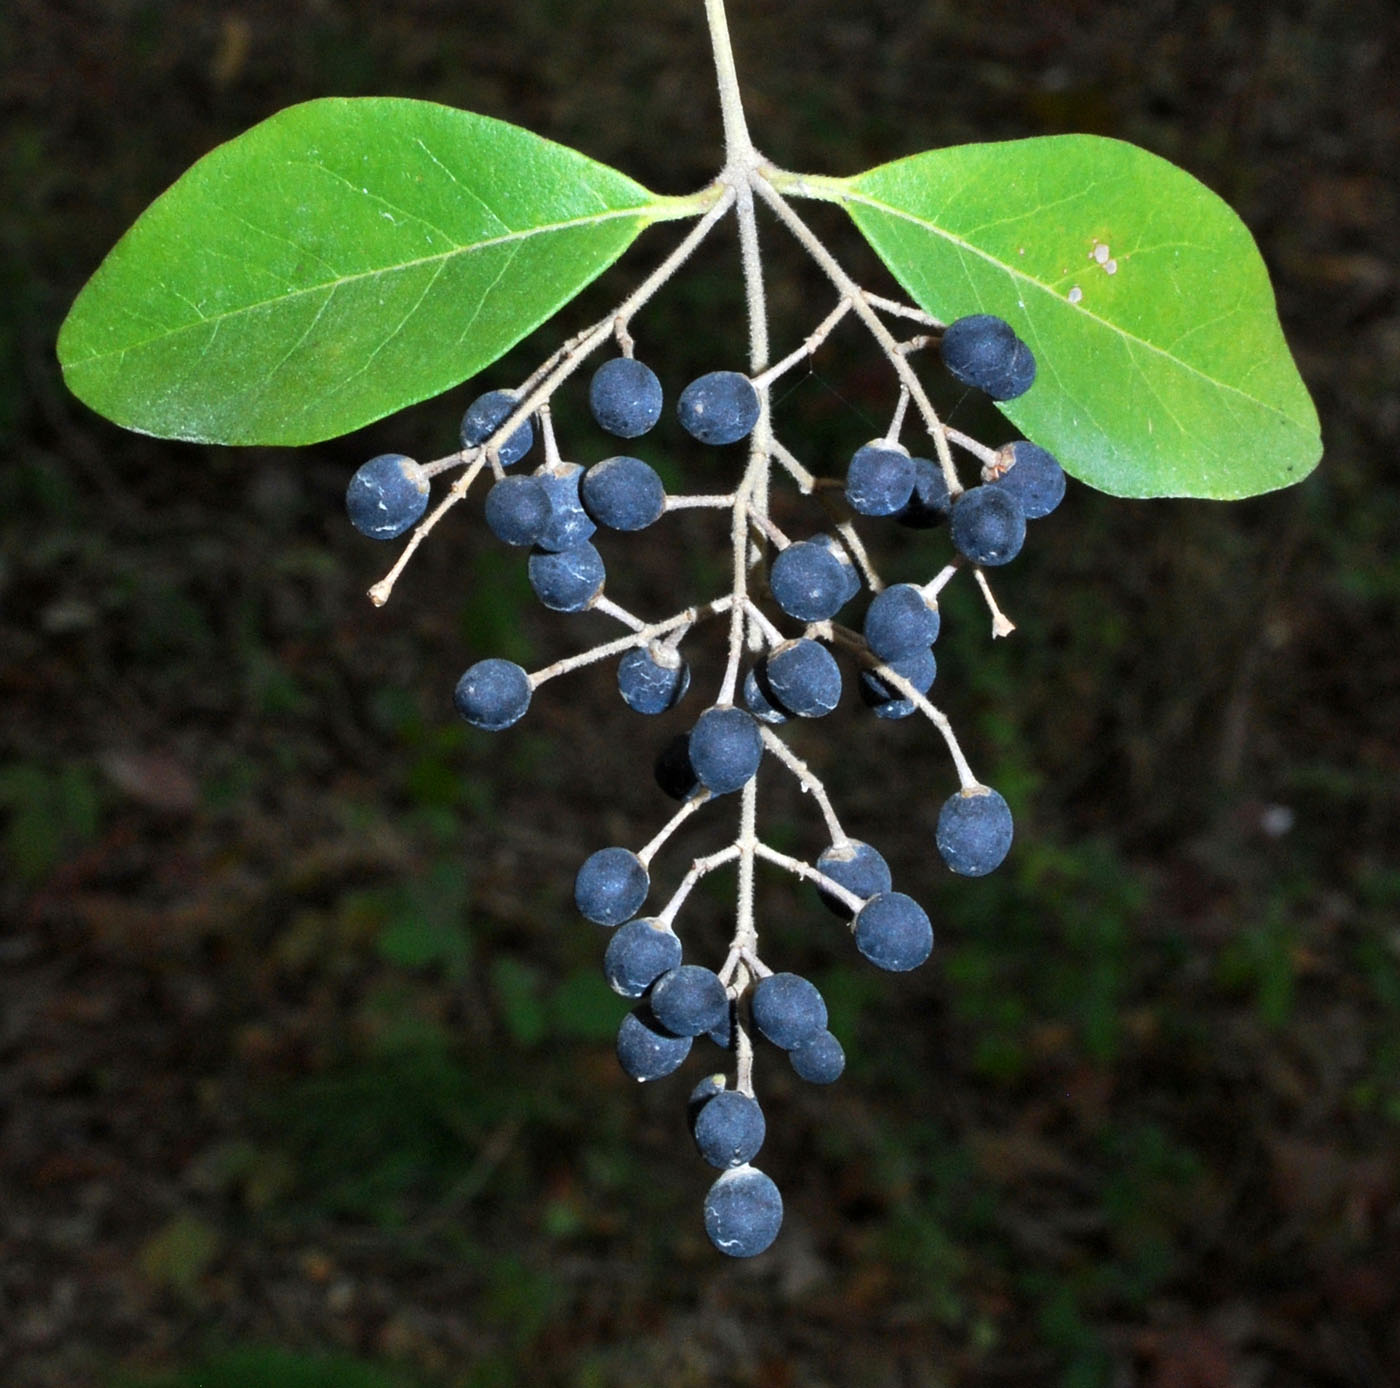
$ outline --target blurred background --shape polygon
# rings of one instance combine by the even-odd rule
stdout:
[[[606,623],[545,613],[470,502],[434,534],[383,611],[362,596],[394,554],[349,529],[344,484],[372,453],[443,454],[472,395],[519,379],[563,337],[607,309],[672,243],[675,228],[654,229],[582,299],[480,380],[348,438],[299,451],[202,448],[124,434],[65,394],[52,345],[72,296],[140,210],[200,155],[292,101],[335,93],[427,97],[518,122],[678,194],[709,180],[720,135],[700,0],[404,0],[391,6],[323,0],[11,0],[0,14],[0,287],[0,1361],[13,1388],[505,1388],[509,1385],[1047,1385],[1179,1388],[1400,1384],[1400,640],[1397,11],[1384,1],[985,3],[732,0],[731,26],[752,129],[765,152],[788,167],[843,174],[936,145],[1077,130],[1128,138],[1185,166],[1240,211],[1272,269],[1285,328],[1323,419],[1324,463],[1302,486],[1240,504],[1114,501],[1077,486],[995,584],[1019,631],[993,645],[970,583],[948,591],[936,692],[979,773],[1013,802],[1019,838],[998,875],[954,881],[931,854],[931,824],[955,777],[930,727],[873,721],[854,701],[793,740],[825,777],[850,832],[877,845],[936,922],[935,958],[914,976],[876,976],[808,890],[764,875],[758,895],[767,958],[819,981],[850,1064],[834,1088],[804,1087],[774,1051],[759,1056],[769,1135],[760,1163],[784,1190],[787,1222],[773,1251],[740,1265],[715,1254],[699,1211],[711,1177],[686,1136],[683,1099],[716,1052],[645,1089],[621,1078],[610,1041],[624,1006],[598,980],[604,935],[573,912],[572,873],[595,847],[645,842],[669,813],[650,761],[715,687],[718,650],[699,639],[688,704],[653,722],[625,709],[606,665],[548,686],[516,730],[492,737],[457,722],[449,698],[459,672],[486,654],[539,666],[597,640]],[[889,379],[852,332],[837,335],[777,399],[779,426],[827,473],[884,425]],[[734,243],[724,237],[633,328],[672,393],[697,372],[743,360]],[[610,589],[658,613],[726,585],[723,525],[694,517],[608,547]],[[765,223],[777,347],[788,351],[829,298],[792,243]],[[813,809],[773,775],[760,807],[769,841],[809,857],[825,843]],[[680,919],[691,958],[718,962],[731,909],[729,879],[705,882]],[[719,490],[725,464],[662,425],[644,454],[689,490]],[[557,404],[565,452],[587,463],[612,451],[585,417],[581,385]],[[833,208],[807,214],[864,283],[890,285]],[[870,533],[889,577],[927,573],[929,535]],[[718,809],[660,859],[659,891],[731,827]],[[1007,425],[968,397],[944,395],[955,424],[998,443]]]

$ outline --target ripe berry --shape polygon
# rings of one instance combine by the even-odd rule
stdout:
[[[828,847],[816,860],[817,869],[863,900],[891,890],[892,880],[890,869],[881,854],[868,844],[858,840],[850,839],[841,844]],[[854,912],[829,892],[819,891],[822,901],[839,916],[849,920]]]
[[[549,502],[549,514],[534,544],[540,549],[557,553],[576,548],[590,539],[597,527],[581,504],[579,490],[583,469],[576,463],[561,462],[544,466],[536,471],[535,477],[541,482]]]
[[[649,873],[636,854],[622,847],[609,847],[594,852],[580,867],[575,880],[575,901],[580,912],[585,918],[598,924],[611,927],[631,919],[643,903],[649,890]]]
[[[774,726],[780,725],[788,721],[789,713],[779,706],[774,695],[768,685],[765,670],[761,664],[747,671],[743,685],[743,694],[745,706],[759,721]]]
[[[460,436],[464,449],[482,445],[503,424],[519,403],[518,397],[512,391],[496,390],[481,395],[468,406],[461,423]],[[500,465],[507,467],[519,461],[531,448],[534,436],[532,423],[528,418],[498,447]]]
[[[999,485],[986,484],[967,489],[957,497],[951,512],[950,531],[955,548],[972,562],[980,566],[1002,565],[1015,558],[1024,543],[1026,522],[1021,503],[1012,492]]]
[[[839,703],[842,687],[840,669],[830,651],[818,641],[807,639],[784,642],[768,654],[763,667],[765,690],[784,711],[802,717],[819,717],[831,712]]]
[[[746,375],[731,371],[717,371],[702,376],[691,382],[683,391],[677,402],[677,413],[683,428],[700,442],[713,445],[729,444],[748,437],[757,422],[761,410],[757,392]]]
[[[473,664],[459,679],[454,692],[454,704],[457,711],[469,724],[490,731],[499,731],[511,726],[523,716],[529,706],[532,691],[529,676],[518,664],[499,658],[489,658]]]
[[[855,938],[858,950],[876,966],[887,971],[908,971],[923,963],[931,952],[933,941],[932,927],[927,915],[913,898],[898,892],[888,892],[872,897],[855,917]]]
[[[914,469],[914,487],[909,501],[896,515],[896,520],[906,526],[918,529],[930,529],[947,518],[951,505],[947,482],[940,465],[928,459],[916,457],[912,459]]]
[[[782,1223],[783,1207],[780,1192],[770,1177],[746,1164],[725,1171],[710,1188],[704,1201],[704,1219],[707,1235],[718,1251],[734,1257],[752,1257],[765,1251],[776,1238]]]
[[[946,864],[953,872],[966,876],[981,876],[993,871],[1007,856],[1013,837],[1013,822],[1009,807],[1001,795],[987,787],[976,786],[958,791],[946,801],[940,812],[936,832],[937,847]]]
[[[853,511],[866,516],[885,516],[897,513],[908,503],[914,486],[913,460],[902,446],[876,441],[858,449],[849,464],[845,489],[846,499]]]
[[[788,1054],[794,1072],[809,1083],[826,1084],[834,1082],[844,1070],[845,1060],[844,1052],[838,1040],[830,1031],[824,1030],[802,1045],[791,1050]]]
[[[700,1112],[710,1100],[718,1094],[725,1091],[728,1083],[726,1075],[722,1073],[714,1073],[703,1078],[696,1084],[687,1101],[687,1120],[693,1134],[695,1122]]]
[[[805,622],[820,621],[834,616],[850,595],[846,570],[853,566],[844,566],[829,546],[816,540],[794,542],[776,555],[770,568],[769,585],[774,601],[788,615]]]
[[[700,788],[700,783],[690,760],[689,753],[690,733],[676,734],[663,748],[654,762],[654,777],[660,789],[670,798],[681,801],[686,800]]]
[[[589,392],[590,407],[596,422],[607,432],[623,438],[635,438],[649,431],[658,422],[663,402],[662,386],[655,373],[636,358],[618,357],[602,363],[592,377]]]
[[[748,712],[729,706],[715,706],[703,712],[691,732],[688,748],[689,761],[700,783],[716,795],[737,791],[755,774],[762,756],[762,739],[757,723]]]
[[[752,997],[752,1011],[755,1024],[767,1039],[783,1049],[790,1050],[811,1040],[827,1027],[827,1008],[819,990],[808,980],[794,973],[776,973],[763,977],[755,986]]]
[[[678,1036],[697,1036],[721,1024],[728,1009],[729,999],[723,983],[715,972],[702,966],[682,964],[659,977],[652,986],[649,1001],[653,1015],[670,1032]]]
[[[1051,513],[1064,497],[1067,477],[1057,459],[1046,450],[1025,440],[1018,440],[1000,449],[994,471],[994,483],[1017,497],[1027,520],[1041,518]]]
[[[426,510],[430,491],[428,480],[420,464],[403,454],[391,453],[372,458],[356,471],[346,490],[346,507],[349,518],[355,529],[369,538],[389,540],[397,537],[416,524]]]
[[[901,582],[886,588],[873,599],[867,610],[863,625],[863,633],[871,652],[883,662],[895,660],[929,647],[939,634],[940,618],[936,604],[930,604],[918,586]]]
[[[660,976],[681,965],[682,945],[678,936],[667,926],[652,918],[636,918],[621,925],[611,937],[604,954],[603,970],[610,987],[622,997],[639,998]]]
[[[707,1030],[706,1034],[711,1041],[722,1049],[727,1050],[733,1049],[734,1041],[735,1009],[736,1005],[734,1000],[730,999],[722,1021],[715,1026]]]
[[[853,598],[861,591],[862,580],[844,545],[829,534],[820,533],[812,537],[811,542],[820,545],[831,553],[837,561],[842,583],[841,597],[842,605]]]
[[[550,511],[550,497],[540,479],[532,476],[509,475],[496,482],[487,494],[484,509],[485,520],[492,533],[504,542],[514,546],[528,546],[534,544],[548,522]]]
[[[588,469],[581,483],[580,492],[583,505],[594,520],[613,529],[630,532],[646,528],[661,516],[665,508],[665,490],[660,478],[653,468],[642,460],[625,455],[602,460]]]
[[[1033,354],[1005,320],[990,314],[977,314],[961,318],[948,325],[941,340],[940,351],[944,365],[957,380],[999,401],[1016,398],[1029,389],[1035,378],[1036,370]]]
[[[663,648],[661,660],[649,649],[639,647],[625,653],[619,662],[618,683],[622,697],[629,707],[640,713],[652,715],[661,713],[675,706],[687,691],[690,681],[689,665],[673,650]]]
[[[601,557],[593,544],[586,541],[576,547],[557,553],[536,549],[529,557],[527,568],[530,585],[545,607],[561,612],[580,612],[589,608],[603,588],[606,573]]]
[[[755,1099],[738,1091],[726,1089],[716,1093],[701,1106],[691,1127],[697,1149],[706,1162],[718,1168],[733,1168],[749,1162],[762,1146],[766,1133],[766,1126],[761,1109]]]
[[[616,1045],[618,1059],[625,1073],[640,1082],[660,1078],[673,1072],[683,1063],[693,1044],[691,1036],[677,1037],[660,1025],[648,1008],[642,1006],[635,1009],[624,1018],[619,1028]]]
[[[915,710],[914,702],[873,670],[861,671],[859,687],[862,699],[879,718],[898,719],[910,716]],[[921,693],[927,693],[936,676],[936,660],[931,650],[921,650],[886,663],[891,670],[905,678]]]

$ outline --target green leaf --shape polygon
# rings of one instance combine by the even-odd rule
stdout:
[[[1317,415],[1285,343],[1265,267],[1250,233],[1225,202],[1186,172],[1131,143],[1072,134],[935,150],[874,168],[851,179],[781,179],[778,186],[840,201],[902,285],[926,311],[944,321],[980,311],[1002,315],[1036,353],[1039,378],[1028,393],[999,407],[1026,436],[1055,453],[1070,474],[1101,490],[1121,496],[1245,497],[1295,483],[1313,469],[1322,453]]]
[[[81,291],[61,330],[57,351],[69,387],[92,408],[127,428],[164,437],[219,443],[297,445],[340,435],[455,385],[493,361],[598,276],[653,221],[695,214],[699,199],[662,199],[613,169],[512,125],[433,103],[394,98],[322,99],[287,108],[205,156],[144,212]]]

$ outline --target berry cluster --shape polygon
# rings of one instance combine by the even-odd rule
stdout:
[[[453,696],[457,712],[474,727],[497,732],[518,723],[545,682],[596,660],[614,659],[621,700],[640,715],[662,715],[686,699],[693,682],[684,639],[704,619],[725,618],[730,627],[729,665],[692,721],[657,756],[656,782],[681,805],[644,848],[601,847],[577,871],[574,899],[582,916],[610,932],[601,965],[610,988],[634,1004],[617,1031],[617,1055],[624,1073],[643,1083],[676,1072],[700,1038],[733,1056],[734,1074],[712,1073],[697,1084],[688,1104],[689,1129],[701,1158],[721,1172],[704,1199],[704,1225],[717,1250],[742,1258],[762,1253],[779,1233],[783,1201],[773,1181],[753,1165],[767,1130],[752,1078],[758,1038],[784,1053],[796,1075],[816,1085],[836,1081],[846,1061],[818,988],[797,973],[776,971],[761,957],[752,903],[755,863],[762,859],[814,884],[826,906],[846,923],[859,954],[883,971],[911,971],[933,951],[933,926],[918,902],[893,888],[889,867],[876,848],[845,833],[823,785],[776,731],[791,720],[823,718],[838,708],[850,673],[862,702],[881,720],[924,713],[941,731],[961,782],[939,811],[933,841],[949,870],[973,878],[996,869],[1012,845],[1012,816],[1003,797],[974,778],[945,717],[926,698],[935,678],[940,592],[959,570],[971,568],[992,610],[996,635],[1010,631],[981,570],[1011,561],[1023,545],[1027,522],[1050,513],[1064,495],[1065,475],[1052,455],[1025,440],[990,449],[938,422],[905,378],[887,434],[855,450],[842,479],[814,474],[774,436],[766,399],[771,382],[803,360],[853,302],[850,294],[801,349],[765,372],[714,371],[688,383],[674,401],[678,424],[696,440],[719,449],[748,440],[748,461],[734,490],[721,495],[668,495],[654,467],[629,453],[584,468],[561,457],[555,440],[544,369],[517,391],[494,390],[471,402],[462,420],[460,453],[427,468],[395,453],[374,458],[354,475],[346,499],[352,523],[365,535],[388,540],[418,527],[409,549],[428,529],[429,476],[446,464],[467,465],[444,506],[460,498],[479,474],[491,478],[484,505],[486,525],[504,544],[528,550],[528,582],[543,605],[559,613],[598,611],[620,622],[625,634],[535,672],[498,657],[478,660],[460,677]],[[732,590],[659,619],[645,620],[608,599],[600,539],[649,527],[677,508],[705,506],[727,512],[731,521]],[[1036,361],[1004,320],[980,313],[942,326],[898,348],[904,358],[934,346],[952,376],[1000,401],[1031,388]],[[596,425],[619,440],[641,440],[661,421],[665,392],[655,372],[636,357],[619,318],[616,333],[624,351],[593,371],[587,398]],[[766,758],[793,774],[821,809],[829,842],[811,863],[780,852],[757,837],[755,779]],[[687,960],[675,919],[697,881],[732,863],[739,875],[739,917],[727,957],[716,968]],[[740,798],[739,830],[729,847],[693,862],[665,903],[648,912],[653,859],[686,818],[731,794]],[[855,524],[869,517],[925,531],[946,523],[954,554],[922,583],[882,584]],[[825,525],[801,536],[788,535],[769,514],[767,481],[776,467],[825,509]],[[911,396],[932,424],[936,458],[915,457],[899,438]],[[964,489],[953,466],[950,443],[975,455],[982,464],[979,484]],[[532,472],[508,471],[528,457],[540,432],[545,455]],[[918,319],[918,311],[864,295],[864,304]],[[857,625],[839,619],[864,593]]]

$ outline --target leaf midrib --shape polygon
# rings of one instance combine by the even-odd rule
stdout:
[[[399,273],[427,265],[443,266],[454,257],[473,254],[496,246],[523,242],[536,236],[601,224],[614,220],[654,217],[657,211],[652,204],[640,204],[634,207],[618,209],[529,228],[465,245],[457,245],[446,251],[314,283],[267,297],[220,314],[206,316],[122,346],[69,359],[62,364],[67,368],[85,367],[112,357],[120,357],[158,342],[210,325],[217,329],[229,321],[272,305],[289,304],[304,296],[329,291],[332,296],[340,287],[372,279],[382,275]]]
[[[905,221],[973,254],[1051,298],[1057,306],[1069,307],[1054,290],[1008,262],[999,259],[959,236],[898,208],[892,207],[867,194],[841,190],[840,195],[843,201],[860,204],[899,220]],[[1218,389],[1232,393],[1268,413],[1281,416],[1301,428],[1303,423],[1278,406],[1217,378],[1154,343],[1111,322],[1091,310],[1074,305],[1074,311],[1127,341],[1138,345]]]

